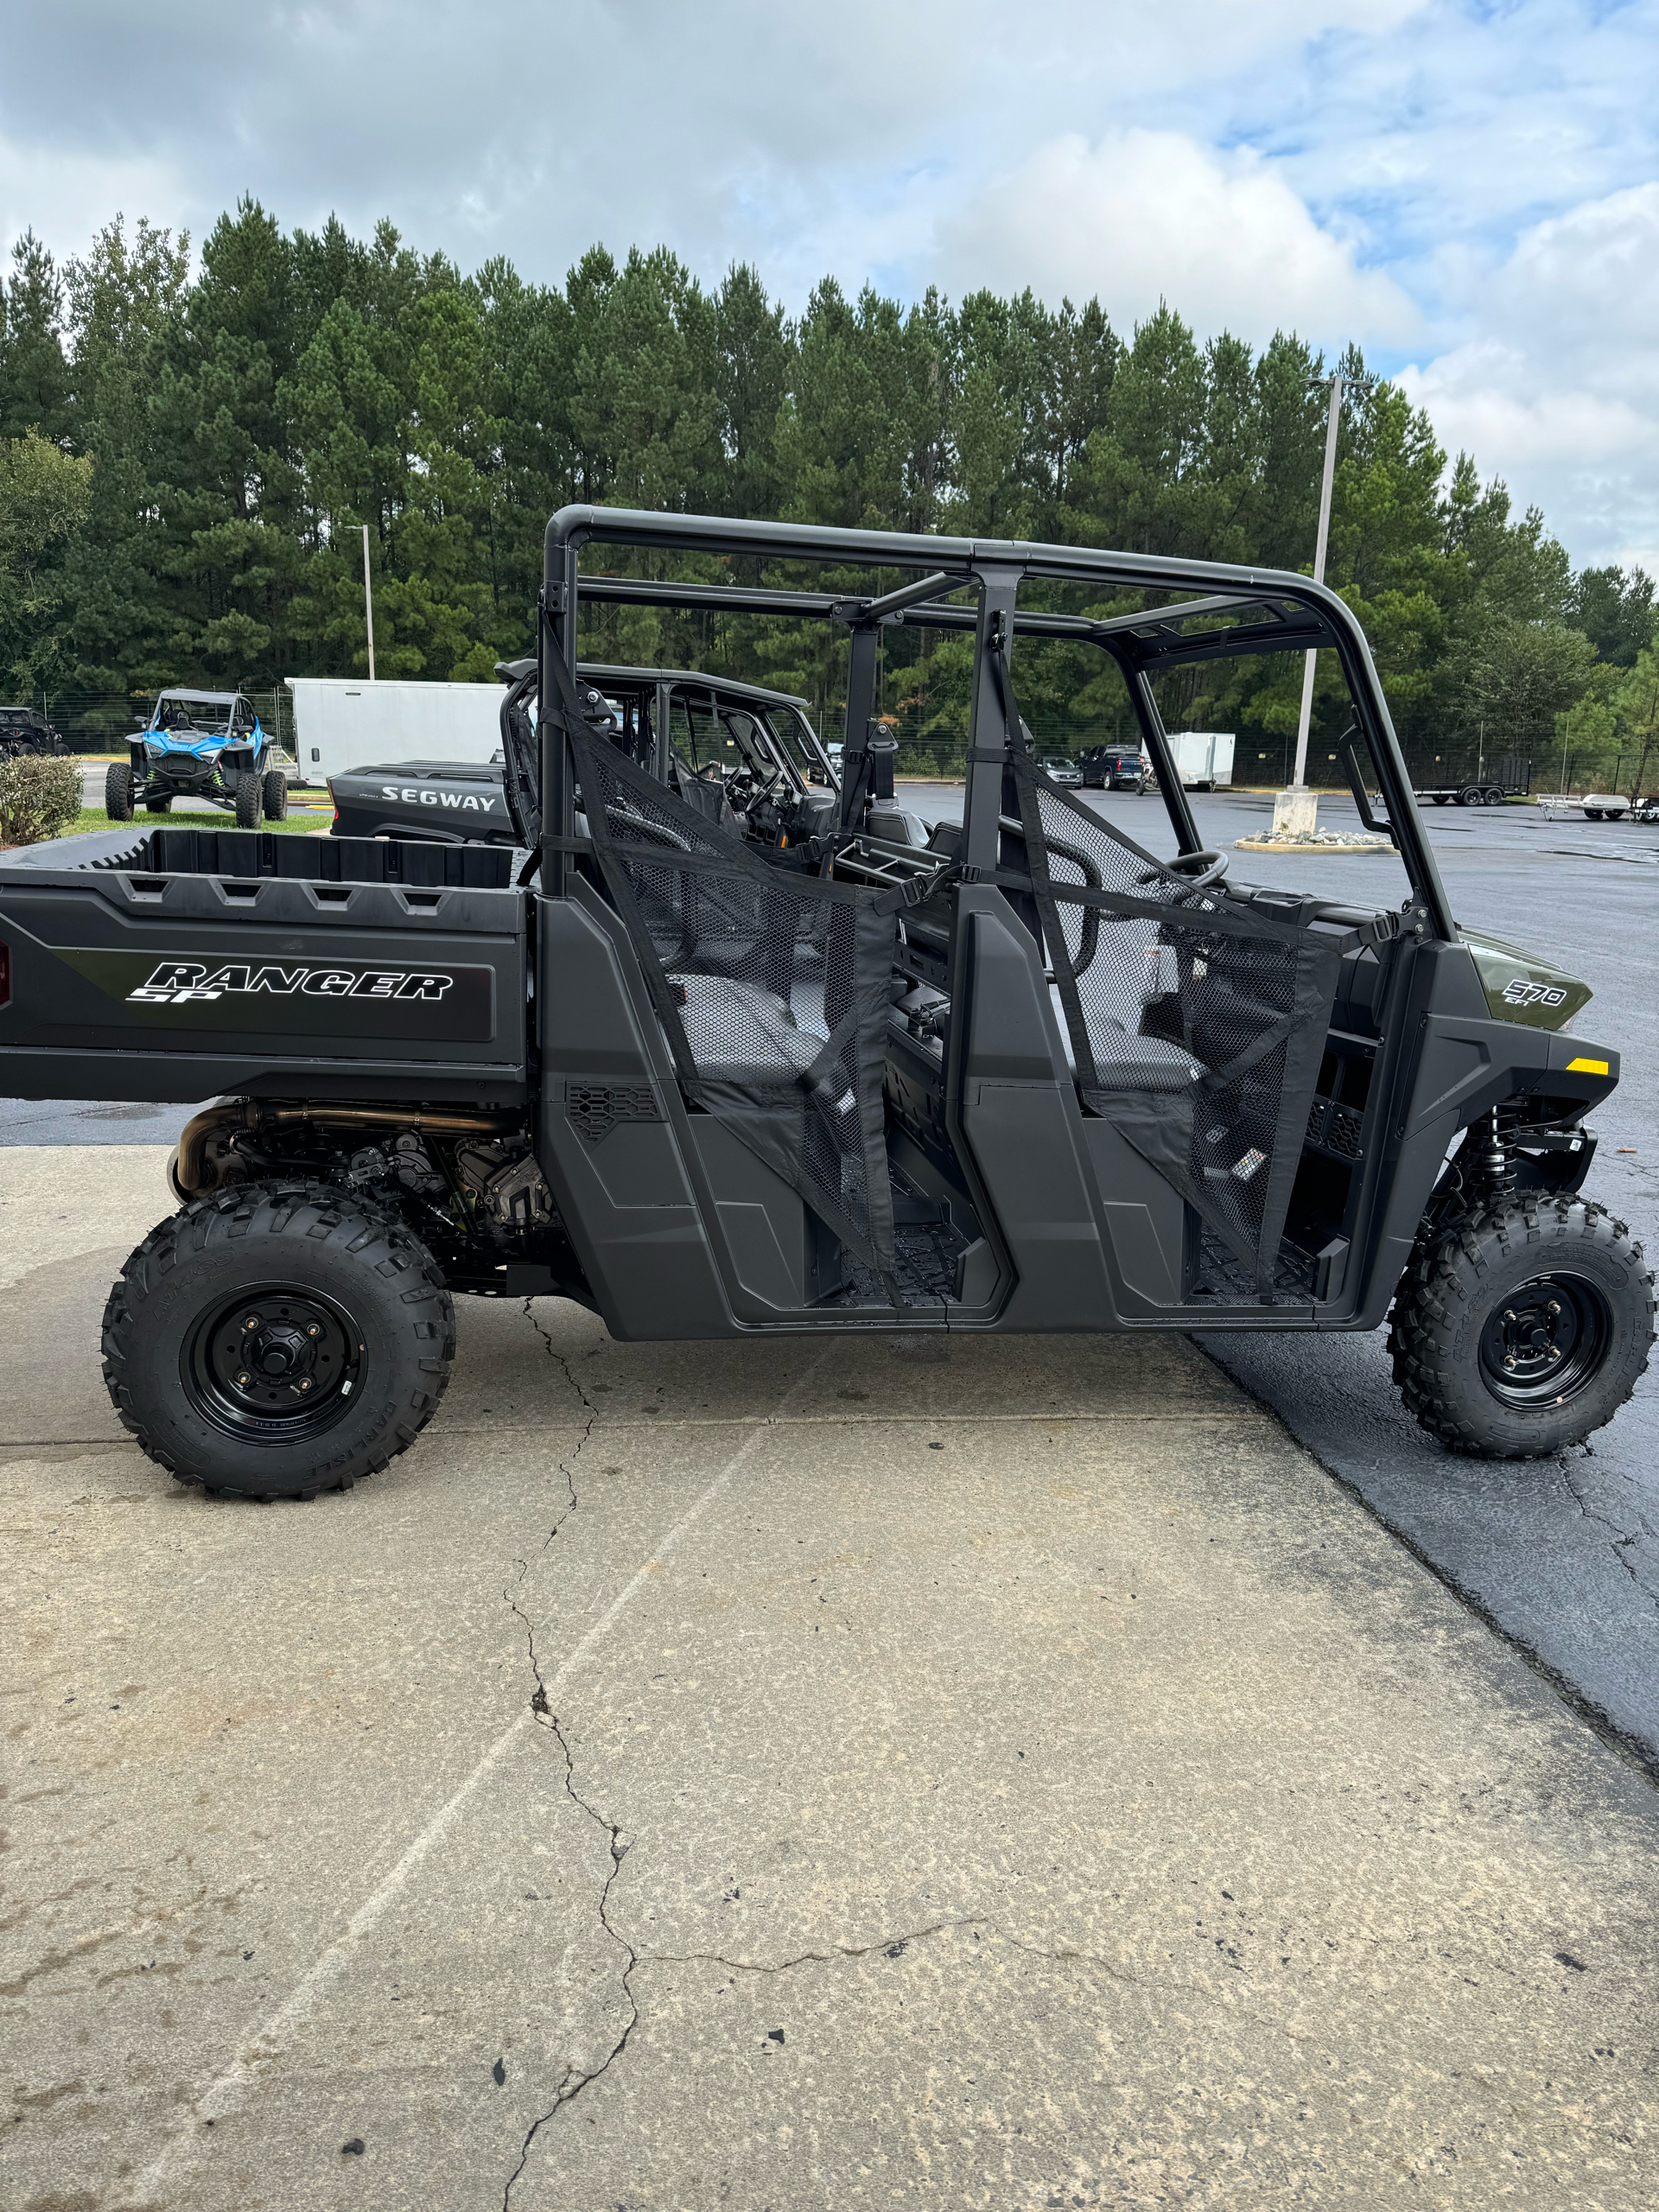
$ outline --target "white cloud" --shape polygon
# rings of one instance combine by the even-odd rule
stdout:
[[[1075,132],[1040,143],[1011,171],[991,181],[938,230],[938,259],[958,290],[977,284],[1083,299],[1097,291],[1116,320],[1143,319],[1165,297],[1205,333],[1227,327],[1260,342],[1281,327],[1336,344],[1349,336],[1393,343],[1408,341],[1419,320],[1411,302],[1387,275],[1360,266],[1351,244],[1321,228],[1281,175],[1249,149],[1218,152],[1177,132],[1133,128],[1109,133],[1092,145]]]
[[[1521,501],[1537,504],[1580,563],[1637,559],[1649,566],[1659,531],[1659,183],[1648,183],[1592,200],[1525,230],[1505,262],[1466,300],[1466,317],[1475,334],[1401,375],[1414,399],[1428,409],[1443,443],[1474,452],[1484,470],[1503,474]]]
[[[447,0],[174,0],[144,11],[123,0],[55,0],[9,9],[0,91],[0,244],[29,225],[60,255],[82,250],[118,207],[203,235],[220,210],[251,191],[287,226],[315,226],[333,209],[358,234],[387,214],[420,251],[444,250],[467,267],[503,251],[532,280],[556,281],[587,245],[669,244],[706,280],[745,257],[794,309],[824,272],[912,297],[931,283],[1101,295],[1121,325],[1167,300],[1206,337],[1224,323],[1257,341],[1282,324],[1328,349],[1357,336],[1378,367],[1402,364],[1448,443],[1506,473],[1517,499],[1538,501],[1578,562],[1659,544],[1659,111],[1644,95],[1659,40],[1659,0],[1033,0],[1014,15],[988,0],[842,0],[833,11],[753,0],[474,0],[461,16]],[[41,101],[40,86],[70,85],[73,97]]]
[[[117,212],[145,215],[163,226],[176,226],[194,206],[195,194],[174,163],[165,158],[140,153],[105,153],[41,143],[28,143],[0,134],[0,251],[9,255],[15,240],[30,228],[59,251],[82,251]]]

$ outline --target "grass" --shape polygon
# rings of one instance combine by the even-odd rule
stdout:
[[[139,835],[149,830],[171,826],[232,830],[238,826],[229,811],[215,809],[188,811],[175,807],[164,816],[153,816],[142,811],[130,824],[112,823],[102,808],[83,809],[59,835],[72,836],[117,828],[130,828]],[[317,813],[291,811],[284,820],[276,823],[261,822],[260,830],[278,834],[303,834],[329,826],[333,819],[332,808],[325,807]]]

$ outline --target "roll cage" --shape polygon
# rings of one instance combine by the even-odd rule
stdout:
[[[904,624],[975,635],[962,856],[965,866],[995,872],[999,854],[1007,738],[1003,678],[1010,643],[1021,638],[1065,639],[1096,646],[1119,666],[1181,855],[1198,854],[1203,844],[1173,763],[1153,684],[1166,670],[1249,654],[1328,649],[1336,652],[1349,690],[1353,719],[1338,750],[1363,823],[1386,832],[1400,852],[1422,921],[1434,938],[1453,943],[1458,935],[1363,631],[1347,605],[1331,589],[1293,573],[1033,543],[928,537],[575,505],[561,510],[547,524],[541,605],[537,831],[545,890],[562,885],[573,831],[573,771],[545,657],[559,653],[574,679],[581,601],[820,620],[848,632],[849,647],[839,827],[849,836],[860,827],[869,793],[877,639],[883,626]],[[590,544],[732,559],[919,572],[884,594],[582,575],[579,556]],[[1170,594],[1169,604],[1105,618],[1019,606],[1022,584],[1093,585],[1099,592]],[[1370,793],[1380,791],[1385,814],[1373,821]]]

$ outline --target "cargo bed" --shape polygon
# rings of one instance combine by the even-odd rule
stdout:
[[[514,855],[498,849],[168,828],[66,840],[0,857],[1,1059],[10,1096],[189,1102],[213,1095],[519,1103],[526,1096],[526,893],[513,887]]]

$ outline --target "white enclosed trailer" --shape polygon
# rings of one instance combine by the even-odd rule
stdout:
[[[1168,744],[1183,787],[1206,790],[1231,787],[1236,739],[1232,733],[1179,732],[1168,734]]]
[[[504,694],[499,683],[289,677],[294,712],[294,753],[307,783],[315,784],[346,771],[414,760],[486,763],[501,745],[499,716]]]

